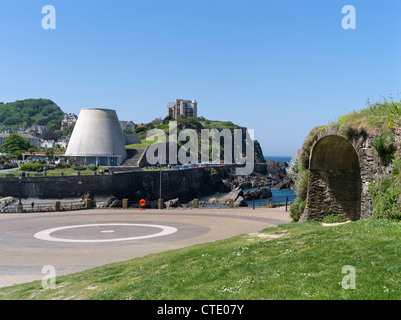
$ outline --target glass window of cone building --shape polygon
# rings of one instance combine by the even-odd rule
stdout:
[[[75,163],[78,165],[83,165],[87,166],[88,165],[93,164],[97,166],[116,166],[120,164],[121,162],[122,157],[110,156],[75,156]]]

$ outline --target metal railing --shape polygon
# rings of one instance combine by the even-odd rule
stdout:
[[[134,201],[126,199],[116,201],[111,204],[104,206],[104,202],[99,201],[97,205],[92,205],[90,198],[89,200],[69,201],[62,201],[56,200],[51,202],[23,203],[22,212],[40,212],[71,211],[86,209],[110,209],[114,208],[147,209],[151,209],[198,208],[212,209],[213,208],[233,208],[239,206],[232,199],[226,200],[213,199],[204,201],[196,199],[184,199],[164,201],[164,199],[147,201],[145,205],[139,201]],[[295,196],[281,196],[267,199],[247,200],[246,203],[248,208],[261,208],[281,206],[286,206],[286,209],[295,200]],[[21,208],[19,208],[18,203],[13,203],[0,208],[0,213],[12,213],[21,212]]]
[[[53,212],[58,211],[77,210],[86,209],[86,203],[83,201],[68,201],[60,202],[59,210],[57,210],[56,206],[56,201],[51,202],[43,202],[30,204],[24,203],[22,208],[22,212]],[[0,213],[15,213],[19,211],[18,203],[13,203],[2,208],[0,208]]]
[[[228,208],[237,206],[233,200],[222,200],[216,199],[212,200],[186,199],[170,200],[166,201],[163,199],[161,199],[163,203],[162,209],[179,208]],[[267,199],[245,200],[247,207],[257,208],[283,206],[288,206],[295,200],[296,196],[292,195],[293,196],[282,196],[274,197]],[[124,200],[119,201],[119,203],[112,207],[147,209],[160,209],[159,204],[159,200],[146,201],[146,205],[141,206],[140,201],[134,201],[126,199],[126,203],[124,205]],[[108,206],[107,206],[103,208],[113,208]]]
[[[46,172],[21,172],[20,171],[16,172],[0,173],[0,178],[14,177],[17,178],[22,175],[22,176],[26,178],[47,177],[57,177],[78,176],[96,176],[111,175],[115,172],[111,171],[102,172],[90,171],[79,171],[73,172],[75,171],[67,172],[48,171]]]

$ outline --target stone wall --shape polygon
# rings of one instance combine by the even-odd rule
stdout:
[[[309,219],[313,219],[318,220],[329,214],[342,214],[349,219],[355,220],[372,216],[372,200],[369,190],[369,184],[376,178],[387,174],[380,164],[380,160],[376,152],[364,136],[349,138],[340,134],[336,126],[321,131],[316,141],[312,146],[309,162],[309,172],[308,191],[305,210],[300,219],[302,221]]]
[[[136,171],[116,172],[110,175],[105,175],[50,177],[23,177],[21,184],[21,192],[23,198],[59,199],[68,198],[74,198],[81,197],[86,191],[90,191],[96,196],[101,197],[114,196],[120,199],[127,198],[130,200],[137,200],[144,198],[151,200],[155,200],[159,198],[160,186],[160,170],[149,171]],[[220,166],[212,168],[194,168],[178,170],[162,170],[162,195],[163,199],[170,199],[178,197],[185,200],[189,200],[204,195],[210,195],[217,191],[222,192],[229,191],[223,183],[227,175],[227,171],[236,166]],[[12,196],[18,198],[19,194],[19,179],[14,177],[0,178],[0,197]]]
[[[141,139],[139,135],[131,134],[124,134],[125,142],[126,145],[137,144],[141,144]]]
[[[112,190],[113,180],[113,175],[108,175],[86,176],[80,176],[50,177],[24,177],[21,181],[21,190],[22,198],[35,198],[52,199],[75,198],[80,197],[87,191],[92,191],[93,193],[106,196],[110,194]],[[12,177],[0,178],[0,197],[12,196],[17,198],[19,195],[19,179]]]
[[[308,191],[307,210],[308,218],[319,220],[329,214],[342,214],[352,220],[357,220],[360,218],[361,210],[361,183],[359,171],[343,171],[339,170],[319,171],[311,170],[309,180],[311,184]]]

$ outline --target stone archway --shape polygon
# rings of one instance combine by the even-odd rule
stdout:
[[[361,206],[362,188],[361,169],[359,157],[352,143],[345,137],[338,135],[325,135],[313,145],[310,157],[308,193],[305,211],[300,220],[312,219],[319,220],[325,216],[332,214],[336,215],[342,214],[348,219],[353,220],[357,220],[361,218]]]

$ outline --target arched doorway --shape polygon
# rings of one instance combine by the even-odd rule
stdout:
[[[360,219],[361,213],[361,173],[358,156],[352,143],[344,137],[337,135],[330,135],[324,137],[317,141],[313,147],[310,158],[310,167],[308,193],[306,210],[307,218],[318,220],[330,214],[338,215],[343,214],[347,219],[356,220]]]

